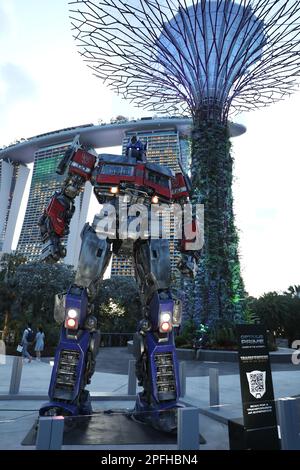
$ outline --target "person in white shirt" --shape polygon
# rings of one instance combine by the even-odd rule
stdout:
[[[28,323],[26,328],[23,333],[22,340],[21,344],[22,344],[23,347],[22,354],[24,362],[26,357],[27,358],[29,363],[32,361],[32,358],[29,352],[28,351],[28,346],[31,342],[30,340],[30,336],[33,334],[32,327],[31,323]]]

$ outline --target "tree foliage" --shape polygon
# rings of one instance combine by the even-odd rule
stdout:
[[[27,262],[27,258],[24,256],[18,253],[14,254],[15,253],[5,253],[1,256],[0,263],[0,281],[4,281],[8,282],[14,275],[18,267],[23,264]]]
[[[35,329],[40,325],[45,329],[46,333],[47,342],[52,344],[57,341],[58,333],[58,328],[54,321],[53,316],[54,297],[57,293],[65,291],[74,279],[74,272],[72,267],[61,264],[52,265],[41,263],[29,263],[18,255],[8,255],[1,258],[0,301],[0,320],[2,327],[6,327],[11,331],[16,331],[16,340],[18,340],[27,322],[31,321]]]
[[[100,283],[95,301],[95,314],[98,320],[98,323],[102,332],[106,332],[131,333],[136,331],[137,324],[142,315],[139,295],[134,278],[122,276],[114,276],[114,277],[104,280]]]
[[[39,321],[40,320],[44,321],[53,318],[53,312],[54,298],[55,294],[66,291],[69,286],[74,280],[74,272],[72,267],[61,264],[50,264],[33,262],[24,264],[18,268],[14,277],[14,286],[18,293],[18,300],[26,311],[31,313],[31,320]]]
[[[258,298],[249,297],[246,302],[248,310],[253,313],[266,328],[268,330],[274,333],[275,337],[280,337],[287,338],[290,344],[296,339],[300,339],[300,298],[289,293],[280,294],[276,292],[269,292]]]
[[[222,320],[226,321],[237,322],[241,321],[243,312],[244,286],[241,276],[238,249],[238,236],[234,221],[232,186],[233,171],[233,161],[230,151],[231,146],[227,126],[213,121],[203,121],[199,120],[194,123],[192,147],[192,171],[193,193],[192,199],[194,204],[205,204],[204,218],[205,242],[202,252],[197,277],[197,289],[195,294],[199,296],[200,310],[200,318],[202,322],[214,323]]]

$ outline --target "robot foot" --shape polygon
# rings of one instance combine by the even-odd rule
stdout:
[[[159,431],[176,434],[177,430],[177,408],[174,408],[166,410],[160,411],[144,412],[133,410],[130,415],[131,419],[139,423],[146,424]]]
[[[87,390],[83,390],[77,403],[73,403],[61,401],[51,401],[43,405],[40,410],[39,413],[40,416],[62,416],[66,417],[79,416],[83,416],[92,415],[93,411],[92,409],[90,395]]]
[[[161,431],[168,433],[177,433],[177,412],[180,405],[175,402],[167,404],[162,404],[154,403],[150,404],[145,401],[142,394],[138,394],[134,410],[130,412],[131,419],[137,422],[142,423],[149,425],[155,429]]]
[[[83,391],[81,394],[79,408],[79,415],[83,415],[84,416],[88,415],[92,415],[93,411],[92,408],[90,395],[89,391],[85,390],[83,390]]]

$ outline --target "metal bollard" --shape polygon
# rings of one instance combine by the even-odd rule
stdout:
[[[19,393],[21,379],[23,363],[22,357],[14,357],[11,376],[9,392],[9,394],[14,394],[14,395]]]
[[[209,371],[209,390],[210,406],[217,406],[220,404],[219,389],[219,370],[210,368]]]
[[[36,442],[36,450],[60,450],[63,443],[64,420],[63,416],[57,416],[53,417],[40,417]]]
[[[6,363],[6,346],[5,342],[1,339],[0,340],[0,365],[5,365]]]
[[[180,362],[179,367],[179,373],[180,391],[180,397],[184,397],[186,393],[186,362]]]
[[[178,416],[177,439],[177,446],[179,450],[199,450],[199,410],[194,407],[189,407],[187,408],[178,408]]]
[[[136,395],[137,383],[135,372],[135,366],[136,362],[135,360],[131,360],[129,361],[128,370],[128,395]]]
[[[281,440],[281,450],[300,450],[300,440],[299,411],[300,401],[296,398],[289,397],[287,398],[283,398],[278,400],[277,404],[277,408],[280,428]]]

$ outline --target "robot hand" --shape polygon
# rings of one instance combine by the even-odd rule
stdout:
[[[66,249],[63,245],[60,240],[57,236],[53,236],[47,240],[44,244],[41,255],[40,256],[40,260],[43,261],[50,263],[54,263],[58,261],[66,256]]]
[[[181,253],[181,258],[177,264],[177,269],[180,270],[183,275],[191,278],[195,278],[197,270],[197,262],[199,258],[200,257],[193,255],[195,254],[189,254]]]
[[[61,242],[61,238],[55,233],[52,227],[51,221],[45,213],[41,218],[39,222],[40,229],[43,245],[42,251],[40,256],[40,260],[50,263],[54,263],[58,261],[66,256],[66,249]]]

